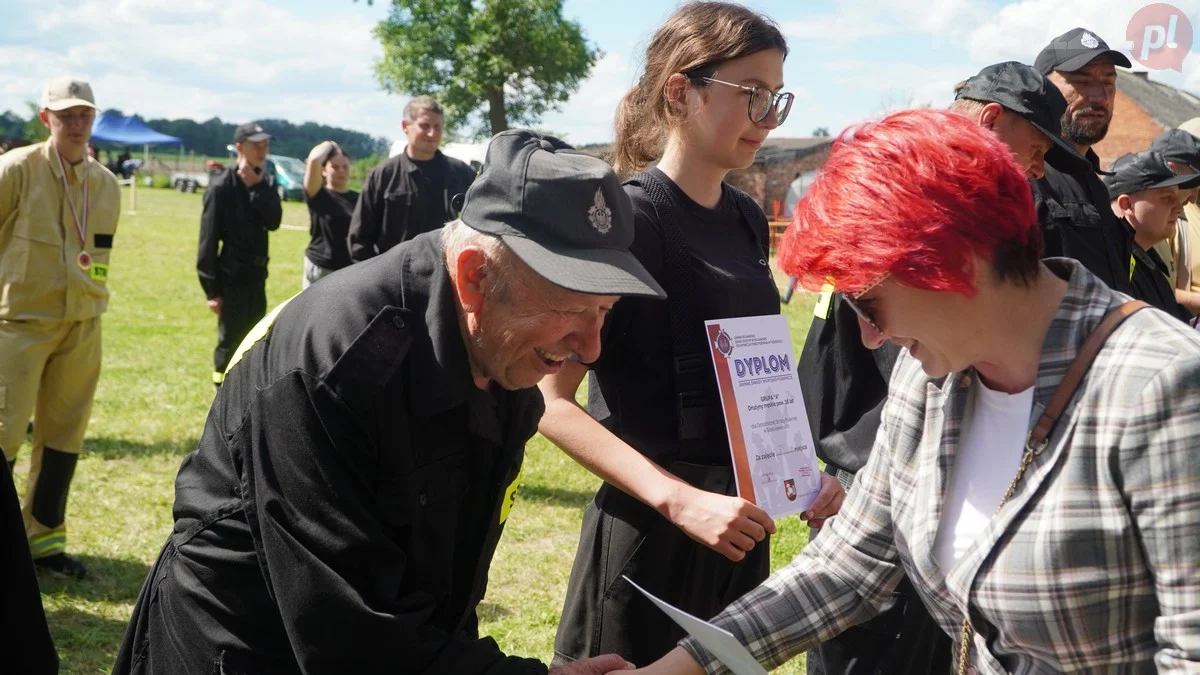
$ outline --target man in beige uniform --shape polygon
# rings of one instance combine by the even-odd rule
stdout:
[[[25,527],[34,560],[40,567],[79,578],[86,576],[86,567],[65,554],[66,531],[64,522],[68,492],[89,417],[101,365],[101,316],[108,301],[109,256],[118,219],[120,195],[116,179],[102,164],[86,155],[96,110],[92,90],[86,82],[62,76],[47,83],[39,116],[50,132],[50,140],[0,155],[0,445],[10,465],[14,463],[31,415],[35,419],[31,465],[23,507]]]

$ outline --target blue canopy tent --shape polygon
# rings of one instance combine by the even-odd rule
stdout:
[[[182,140],[176,137],[160,133],[150,128],[143,122],[135,117],[122,115],[111,112],[104,112],[97,117],[93,125],[91,141],[124,145],[143,145],[143,160],[133,160],[135,169],[127,169],[125,175],[130,178],[128,182],[131,188],[131,213],[136,213],[136,180],[131,174],[137,167],[149,163],[149,145],[179,145],[182,153]]]
[[[158,132],[150,128],[143,122],[135,117],[121,115],[111,112],[105,112],[96,118],[92,132],[92,141],[107,142],[126,145],[182,145],[181,139]]]

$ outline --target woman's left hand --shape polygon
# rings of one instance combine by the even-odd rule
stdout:
[[[826,520],[839,512],[846,495],[845,489],[837,478],[827,473],[822,473],[822,485],[819,493],[811,506],[801,514],[801,519],[807,521],[812,528],[822,528]]]

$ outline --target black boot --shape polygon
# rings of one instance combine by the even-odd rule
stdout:
[[[33,559],[34,563],[38,568],[80,580],[87,578],[88,570],[82,562],[63,553],[58,553],[53,555]]]
[[[41,468],[37,478],[31,511],[34,519],[49,528],[57,528],[64,523],[69,490],[78,460],[78,454],[65,452],[46,447],[43,451]],[[61,552],[55,554],[34,558],[34,562],[38,567],[79,579],[86,577],[87,569],[83,564]]]

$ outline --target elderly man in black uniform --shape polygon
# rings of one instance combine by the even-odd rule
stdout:
[[[826,462],[826,469],[851,490],[856,472],[865,465],[874,442],[892,370],[900,349],[889,341],[873,351],[864,346],[855,310],[830,291],[819,298],[797,370],[819,457]],[[1010,148],[1016,160],[1032,181],[1053,169],[1073,173],[1088,171],[1091,164],[1061,137],[1061,121],[1069,105],[1059,90],[1032,67],[1014,61],[989,66],[956,88],[956,101],[949,107],[995,132]],[[950,672],[951,641],[936,624],[906,579],[895,592],[893,606],[872,620],[848,630],[809,653],[807,665],[809,675],[923,675]]]
[[[214,354],[213,384],[219,387],[224,379],[224,372],[235,350],[247,333],[265,315],[268,253],[268,232],[279,229],[282,215],[280,199],[264,166],[269,150],[270,135],[257,123],[251,122],[236,127],[234,138],[237,155],[236,164],[212,179],[204,194],[199,241],[197,271],[210,311],[218,315],[218,339]]]
[[[507,131],[492,139],[483,173],[468,194],[461,218],[310,287],[260,323],[235,356],[208,418],[198,449],[185,459],[176,483],[175,528],[145,584],[119,654],[114,673],[365,673],[546,674],[548,667],[535,660],[505,655],[492,639],[478,637],[476,609],[486,590],[488,568],[515,496],[526,442],[534,433],[544,405],[535,384],[570,358],[595,361],[604,317],[621,295],[663,297],[663,291],[627,250],[634,237],[631,205],[608,164],[526,131]],[[554,669],[556,673],[602,673],[628,665],[609,655]]]
[[[1034,182],[1034,197],[1044,241],[1044,255],[1075,258],[1113,289],[1139,297],[1130,280],[1133,251],[1133,231],[1114,216],[1109,206],[1108,191],[1096,174],[1100,169],[1098,157],[1090,148],[1106,136],[1113,116],[1116,90],[1116,65],[1128,68],[1132,63],[1120,52],[1112,49],[1094,33],[1083,28],[1075,28],[1055,38],[1038,54],[1034,66],[1061,90],[1069,105],[1062,121],[1062,136],[1091,162],[1090,170],[1072,172],[1047,166],[1045,176]]]

